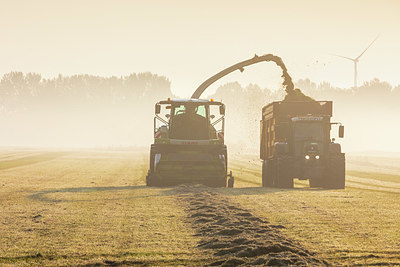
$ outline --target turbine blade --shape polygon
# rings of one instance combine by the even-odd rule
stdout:
[[[347,57],[335,54],[329,54],[331,55],[343,58],[353,61],[354,61],[356,60],[348,57]]]
[[[357,60],[370,48],[375,41],[379,38],[380,34],[378,34],[378,35],[371,43],[357,58],[354,60]]]

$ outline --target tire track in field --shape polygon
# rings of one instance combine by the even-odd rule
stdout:
[[[39,163],[44,161],[48,161],[57,158],[66,154],[65,152],[46,152],[48,153],[44,153],[36,154],[31,156],[27,156],[14,159],[4,160],[0,160],[0,170],[12,169],[13,168],[20,167],[28,165]]]
[[[31,152],[23,151],[18,151],[16,152],[11,152],[1,153],[0,156],[0,161],[7,160],[14,160],[25,157],[30,156],[42,154],[40,152],[36,152],[32,151]]]
[[[184,207],[187,214],[188,222],[197,232],[196,236],[202,237],[202,240],[197,247],[209,253],[212,260],[211,265],[233,266],[244,265],[328,265],[327,262],[317,257],[312,253],[303,248],[298,244],[286,238],[281,234],[279,229],[285,227],[281,225],[273,225],[262,219],[255,216],[248,210],[243,208],[238,204],[234,203],[228,198],[223,196],[213,189],[202,186],[188,185],[177,186],[178,198]]]
[[[361,189],[367,190],[378,191],[394,193],[400,193],[400,183],[390,182],[380,180],[376,179],[364,178],[353,176],[346,175],[346,187],[356,188]]]
[[[360,177],[353,175],[346,175],[346,187],[351,188],[355,188],[364,190],[377,191],[392,193],[400,193],[400,182],[392,182],[381,180],[377,175],[377,179]],[[235,160],[234,163],[231,163],[231,167],[235,176],[235,179],[248,185],[261,185],[261,170],[257,170],[254,162],[249,160]],[[308,187],[308,181],[304,182],[295,181],[296,185],[301,185],[302,188],[306,183],[306,187]]]

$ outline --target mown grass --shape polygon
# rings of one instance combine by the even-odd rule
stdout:
[[[366,172],[358,170],[349,170],[345,173],[347,173],[347,175],[355,176],[361,178],[374,179],[379,181],[383,181],[400,183],[400,175],[396,175],[383,173],[373,172]]]
[[[147,171],[146,167],[147,159],[142,153],[131,152],[127,153],[76,152],[49,160],[47,155],[36,163],[3,170],[0,174],[0,226],[0,264],[57,265],[136,263],[141,264],[162,265],[183,264],[187,265],[198,264],[206,260],[206,256],[196,249],[197,240],[192,229],[186,226],[184,219],[185,214],[175,199],[173,189],[148,188],[144,186],[144,175]]]
[[[69,151],[59,154],[43,151],[30,152],[26,154],[13,152],[0,153],[0,166],[8,166],[0,171],[0,265],[53,265],[115,264],[184,265],[202,265],[210,262],[210,256],[196,248],[200,240],[186,220],[183,205],[178,201],[175,188],[148,188],[143,185],[147,170],[148,154],[142,151],[98,151]],[[282,231],[285,236],[300,242],[302,246],[315,252],[335,264],[355,265],[400,264],[400,194],[393,188],[393,192],[382,191],[397,184],[398,175],[385,173],[370,173],[362,169],[348,170],[347,174],[358,179],[350,182],[350,186],[344,190],[308,189],[308,182],[296,181],[296,189],[284,190],[261,187],[261,164],[255,155],[242,155],[231,158],[230,165],[236,180],[234,189],[217,189],[216,191],[228,196],[232,202],[243,206],[257,216],[285,227]],[[368,185],[367,189],[360,185]]]
[[[295,180],[296,189],[288,190],[254,187],[261,186],[261,178],[253,173],[247,174],[243,162],[248,161],[247,168],[262,170],[257,164],[252,164],[252,160],[244,157],[231,165],[236,176],[235,184],[237,188],[233,190],[222,190],[227,194],[232,196],[232,200],[238,202],[242,205],[274,223],[284,225],[283,233],[289,237],[298,241],[335,264],[356,265],[400,264],[400,194],[396,193],[400,185],[397,175],[381,173],[367,173],[360,170],[348,170],[347,174],[360,178],[363,184],[369,185],[369,189],[359,187],[354,183],[344,190],[325,190],[308,188],[308,182]],[[393,192],[386,192],[380,190],[388,188],[391,183],[393,187]],[[244,188],[250,185],[254,188]],[[381,181],[385,186],[380,185]]]

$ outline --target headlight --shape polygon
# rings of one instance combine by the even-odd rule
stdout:
[[[309,160],[310,158],[309,154],[308,156],[307,154],[305,157],[306,160]]]
[[[321,156],[317,155],[316,154],[315,159],[319,160],[317,159],[320,159],[320,157]]]

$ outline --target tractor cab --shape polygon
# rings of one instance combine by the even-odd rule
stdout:
[[[157,102],[155,106],[154,133],[155,143],[164,144],[168,143],[175,144],[224,144],[224,126],[225,106],[221,102],[195,99],[183,100],[169,100]]]
[[[319,158],[321,154],[324,155],[327,153],[328,146],[330,139],[330,116],[303,116],[301,117],[294,117],[291,119],[292,127],[291,126],[292,136],[293,140],[292,141],[295,156],[302,158],[309,159]]]

